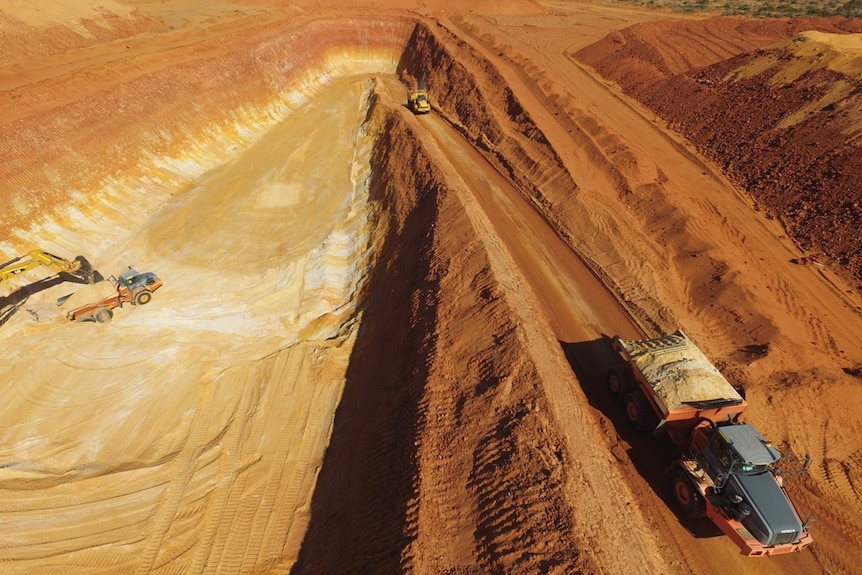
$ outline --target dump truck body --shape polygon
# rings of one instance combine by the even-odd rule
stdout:
[[[611,344],[621,357],[626,373],[620,373],[623,387],[617,392],[620,397],[640,390],[662,425],[688,429],[703,417],[716,422],[732,418],[743,412],[746,407],[744,399],[694,343],[682,331],[657,338],[632,341],[614,337]]]
[[[668,437],[682,456],[672,464],[670,472],[672,495],[684,514],[693,517],[707,517],[735,542],[743,554],[751,556],[773,555],[799,551],[813,541],[784,488],[783,477],[777,465],[783,457],[752,425],[738,423],[738,418],[747,405],[739,393],[684,333],[678,332],[652,339],[629,341],[617,337],[611,338],[611,345],[620,361],[610,369],[607,380],[608,391],[623,404],[625,417],[633,427]]]

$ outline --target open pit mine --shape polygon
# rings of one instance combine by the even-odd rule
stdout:
[[[270,2],[212,3],[107,2],[74,25],[2,19],[10,61],[0,73],[0,260],[36,251],[58,257],[49,265],[11,271],[0,282],[0,570],[5,575],[444,573],[679,574],[850,573],[862,558],[859,444],[838,437],[860,427],[832,428],[862,400],[858,379],[862,333],[858,297],[836,270],[790,262],[804,254],[721,171],[574,53],[636,23],[691,17],[594,4],[556,6],[513,2],[464,14],[444,0],[430,7],[370,9]],[[652,438],[632,431],[603,386],[611,355],[605,334],[636,340],[681,328],[709,353],[749,404],[747,415],[783,450],[816,461],[793,492],[816,517],[813,545],[799,553],[766,559],[749,559],[708,523],[685,518],[673,505],[664,473],[673,456]],[[156,274],[161,284],[142,301],[115,302],[112,321],[71,321],[63,302],[93,281],[140,277],[129,269]],[[414,114],[407,96],[415,88],[427,89],[430,112]],[[753,50],[770,37],[761,30],[752,40],[734,40],[727,52]]]

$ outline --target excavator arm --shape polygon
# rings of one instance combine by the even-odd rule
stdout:
[[[0,284],[14,276],[44,266],[57,271],[56,275],[44,278],[16,290],[12,294],[5,296],[0,296],[0,326],[6,323],[28,299],[30,295],[66,281],[91,284],[102,277],[92,267],[88,260],[82,256],[78,256],[72,261],[41,250],[33,250],[26,254],[12,259],[0,265]]]
[[[72,275],[85,281],[92,282],[93,269],[86,260],[80,256],[72,261],[41,250],[34,250],[25,255],[14,258],[0,266],[0,282],[8,279],[13,276],[39,267],[44,266]]]

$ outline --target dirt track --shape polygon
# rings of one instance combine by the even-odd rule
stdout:
[[[84,253],[105,276],[133,265],[157,272],[166,283],[146,308],[123,307],[108,325],[67,323],[53,301],[76,286],[24,287],[51,272],[38,271],[1,285],[5,425],[0,435],[0,558],[7,573],[853,573],[862,560],[858,405],[862,404],[862,302],[849,270],[812,263],[771,215],[644,104],[646,70],[671,76],[757,50],[818,23],[703,28],[698,17],[590,4],[513,2],[463,13],[443,0],[410,13],[379,5],[372,19],[365,10],[276,3],[105,3],[112,17],[83,2],[61,14],[0,21],[0,45],[17,48],[0,74],[2,185],[0,250],[11,257],[38,247],[71,257]],[[746,394],[751,421],[785,451],[814,456],[813,468],[792,492],[816,513],[815,545],[797,556],[747,560],[709,526],[680,519],[668,499],[663,472],[672,455],[651,439],[630,432],[602,388],[608,357],[601,334],[652,335],[682,327]],[[609,80],[616,46],[663,46],[672,20],[676,45],[643,54],[686,55],[674,66],[644,67]],[[434,113],[416,118],[403,107],[404,85],[418,79],[430,86]],[[17,2],[5,16],[27,13]],[[691,37],[701,52],[685,52]]]

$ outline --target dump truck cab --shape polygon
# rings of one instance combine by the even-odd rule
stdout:
[[[137,305],[142,305],[148,303],[152,297],[152,293],[162,285],[162,280],[155,274],[151,272],[139,272],[133,269],[131,269],[119,275],[117,279],[117,287],[121,300],[125,302],[131,302]]]
[[[684,460],[680,464],[695,478],[705,497],[706,515],[721,513],[721,522],[727,525],[728,535],[750,555],[771,554],[799,549],[810,541],[810,536],[783,488],[783,478],[777,465],[783,456],[753,426],[746,424],[717,426],[713,429],[703,449],[688,463]]]

